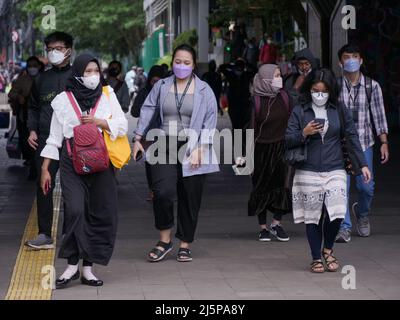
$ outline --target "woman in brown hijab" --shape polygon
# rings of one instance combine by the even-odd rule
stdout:
[[[288,168],[283,159],[285,148],[284,139],[290,112],[288,95],[282,90],[283,84],[281,73],[277,65],[267,64],[261,66],[255,77],[253,87],[253,101],[252,122],[255,137],[254,146],[254,171],[252,175],[252,181],[253,187],[248,205],[248,212],[249,216],[257,215],[261,229],[259,236],[260,241],[271,241],[271,235],[281,242],[290,240],[281,224],[282,217],[291,211],[291,196],[289,187],[287,183]],[[267,222],[267,211],[273,212],[273,219],[268,231]]]

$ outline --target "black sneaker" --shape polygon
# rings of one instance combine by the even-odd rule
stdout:
[[[277,226],[273,226],[270,228],[270,232],[275,238],[280,241],[285,242],[289,241],[290,239],[281,225],[275,225]]]
[[[264,242],[269,242],[271,241],[270,232],[268,230],[264,229],[259,233],[259,241]]]

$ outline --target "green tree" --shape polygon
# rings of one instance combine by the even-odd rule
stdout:
[[[120,57],[128,56],[133,59],[138,58],[142,40],[145,38],[145,27],[143,7],[143,1],[139,0],[28,0],[23,8],[26,12],[35,14],[35,28],[45,35],[55,30],[42,30],[41,23],[43,17],[42,10],[43,6],[48,5],[54,6],[56,10],[56,29],[64,31],[73,35],[76,41],[76,49],[91,49],[97,52],[115,57]]]

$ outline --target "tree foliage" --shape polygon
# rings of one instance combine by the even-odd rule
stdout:
[[[35,28],[45,35],[55,30],[43,30],[41,23],[43,18],[42,9],[45,5],[51,5],[55,7],[56,11],[56,29],[67,32],[74,36],[77,49],[89,49],[116,57],[117,56],[124,56],[137,57],[139,54],[141,43],[145,36],[145,27],[143,7],[143,1],[139,0],[28,0],[24,7],[24,11],[35,14]]]

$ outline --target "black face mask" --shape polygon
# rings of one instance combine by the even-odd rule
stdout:
[[[117,77],[120,73],[120,70],[117,68],[110,68],[108,71],[109,76],[113,77]]]

